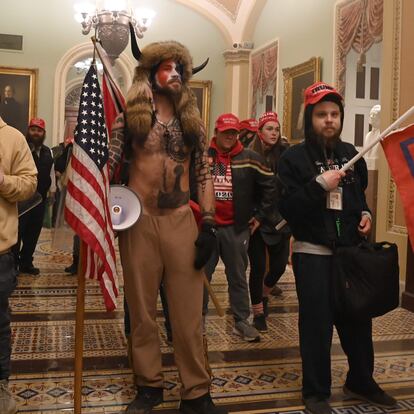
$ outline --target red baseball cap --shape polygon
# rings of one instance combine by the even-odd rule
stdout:
[[[223,114],[218,117],[215,124],[215,128],[220,132],[226,131],[229,130],[236,130],[238,133],[240,130],[240,123],[239,119],[235,115],[231,113],[226,113],[228,114]]]
[[[258,122],[256,119],[252,118],[248,119],[247,119],[240,122],[240,130],[246,129],[252,132],[257,132],[258,128]]]
[[[315,104],[319,102],[322,98],[329,94],[332,94],[338,97],[342,101],[343,99],[337,90],[333,87],[323,82],[317,82],[305,89],[305,96],[304,100],[305,108],[310,104]]]
[[[44,130],[45,130],[45,121],[43,119],[37,118],[32,118],[29,123],[29,128],[33,126],[36,126]]]
[[[275,122],[279,124],[278,116],[276,112],[266,112],[260,116],[258,124],[258,128],[261,129],[267,122],[271,122],[271,121]]]

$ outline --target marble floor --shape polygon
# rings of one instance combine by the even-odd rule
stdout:
[[[75,315],[77,278],[64,273],[64,269],[71,261],[71,253],[52,247],[50,230],[44,229],[36,251],[35,264],[42,270],[39,276],[20,275],[18,286],[11,299],[13,343],[11,389],[18,403],[19,413],[73,413],[73,379]],[[263,334],[260,343],[246,343],[232,333],[232,319],[228,309],[227,288],[222,266],[219,266],[213,280],[213,288],[221,304],[227,311],[224,317],[218,316],[211,302],[207,325],[207,333],[210,363],[213,371],[212,394],[218,403],[227,406],[231,413],[304,414],[300,393],[301,381],[301,368],[298,344],[297,317],[298,308],[292,271],[289,266],[279,285],[283,292],[282,296],[270,298],[269,333]],[[85,307],[85,333],[82,413],[121,413],[135,394],[132,375],[128,365],[123,323],[122,286],[118,309],[110,314],[105,311],[98,285],[92,281],[87,281]],[[382,387],[398,399],[398,406],[388,410],[351,400],[346,400],[341,390],[347,370],[347,363],[335,333],[332,349],[332,404],[335,414],[414,413],[414,314],[402,308],[398,309],[374,321],[374,335],[376,355],[375,377]],[[162,310],[159,304],[158,314],[165,375],[165,402],[155,411],[161,414],[177,413],[179,398],[179,380],[173,357],[173,349],[166,341]]]

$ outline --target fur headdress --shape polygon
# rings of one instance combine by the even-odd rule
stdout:
[[[153,125],[154,119],[153,85],[154,75],[160,63],[166,60],[172,60],[181,65],[183,69],[182,76],[182,85],[181,92],[177,96],[173,97],[176,115],[180,122],[186,144],[192,146],[196,143],[196,138],[200,135],[202,123],[197,105],[196,98],[187,84],[194,72],[192,64],[192,59],[187,48],[178,42],[174,41],[165,41],[149,44],[141,52],[138,48],[139,55],[134,56],[139,60],[139,64],[136,68],[132,85],[127,94],[127,105],[126,116],[128,128],[132,140],[142,143],[145,141]]]

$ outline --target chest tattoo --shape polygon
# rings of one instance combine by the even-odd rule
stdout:
[[[166,209],[167,208],[177,208],[189,202],[189,191],[182,191],[180,184],[180,179],[184,172],[184,167],[180,164],[175,166],[174,171],[175,178],[173,188],[171,192],[160,190],[158,196],[158,208]],[[164,169],[164,190],[166,190],[167,171]]]
[[[183,163],[187,159],[188,155],[184,148],[184,142],[182,138],[182,133],[175,133],[175,131],[170,132],[168,129],[166,129],[163,136],[164,142],[164,147],[165,151],[169,158],[178,163]]]

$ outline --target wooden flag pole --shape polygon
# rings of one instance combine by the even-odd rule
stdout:
[[[81,414],[82,410],[82,385],[83,363],[83,353],[84,329],[85,283],[86,285],[83,265],[85,250],[85,245],[81,240],[80,245],[80,251],[78,267],[78,273],[77,277],[78,283],[77,291],[76,314],[75,337],[75,353],[74,376],[74,414]]]
[[[204,285],[208,292],[215,306],[217,312],[220,317],[223,317],[224,315],[224,311],[219,302],[213,290],[212,289],[210,284],[206,276],[204,274],[203,278],[204,282]]]

